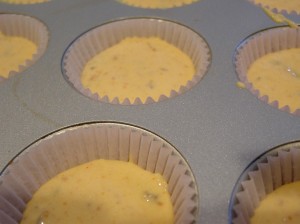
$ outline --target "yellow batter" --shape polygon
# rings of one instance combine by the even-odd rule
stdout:
[[[284,50],[268,54],[256,60],[250,67],[248,71],[247,77],[249,82],[253,85],[254,89],[259,90],[261,96],[265,95],[269,96],[269,102],[274,102],[272,101],[278,100],[279,104],[279,108],[283,107],[287,105],[289,106],[292,112],[300,108],[300,63],[299,65],[300,57],[300,48],[294,48],[292,49]]]
[[[39,220],[46,224],[139,224],[173,224],[173,210],[169,194],[167,190],[167,184],[161,175],[152,173],[144,170],[133,163],[111,160],[96,160],[73,168],[59,174],[44,184],[34,195],[32,199],[27,206],[21,224],[36,224]]]
[[[31,41],[25,38],[14,36],[7,36],[3,34],[0,31],[0,76],[6,78],[8,78],[10,70],[11,71],[19,71],[19,66],[21,65],[25,65],[26,60],[28,60],[32,59],[33,55],[37,50],[37,46]]]
[[[274,22],[279,23],[287,23],[290,27],[294,28],[298,28],[298,24],[282,15],[283,14],[278,13],[274,13],[272,10],[262,7],[263,10]]]
[[[300,1],[298,0],[253,0],[256,4],[260,4],[265,7],[272,8],[277,8],[280,12],[281,10],[285,10],[288,12],[295,11],[299,13],[300,11]]]
[[[106,95],[111,99],[117,97],[122,103],[125,98],[129,98],[132,103],[138,96],[144,103],[149,96],[157,101],[162,94],[169,96],[171,90],[179,90],[180,86],[185,86],[188,81],[192,79],[195,73],[195,68],[190,58],[180,50],[174,46],[156,37],[144,38],[133,37],[127,38],[112,47],[105,50],[94,57],[89,61],[84,68],[81,76],[81,80],[84,87],[89,88],[92,92],[96,92],[102,97]]]
[[[159,8],[163,9],[166,8],[178,7],[184,5],[190,4],[199,0],[118,0],[119,2],[132,6],[144,8]]]
[[[288,184],[287,184],[280,187],[271,193],[264,199],[261,202],[259,206],[255,211],[254,215],[251,219],[251,224],[300,224],[300,181]]]

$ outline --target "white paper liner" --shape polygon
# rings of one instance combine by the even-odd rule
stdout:
[[[168,96],[161,95],[157,101],[161,101],[182,94],[194,86],[200,81],[207,71],[211,62],[211,52],[207,43],[199,34],[187,27],[171,21],[153,18],[130,18],[111,22],[101,25],[88,31],[74,40],[74,41],[68,48],[63,56],[62,67],[63,73],[65,77],[75,89],[84,95],[99,101],[115,104],[132,105],[152,103],[156,101],[150,97],[147,98],[146,102],[142,102],[140,98],[136,98],[135,102],[130,102],[127,97],[123,102],[120,102],[118,98],[110,99],[106,96],[100,96],[96,93],[93,93],[82,85],[80,78],[81,74],[86,63],[94,56],[100,52],[116,44],[125,38],[134,36],[141,37],[158,37],[177,47],[184,52],[191,58],[196,70],[195,74],[192,80],[188,81],[186,85],[180,87],[179,91],[172,90]]]
[[[300,12],[300,11],[293,8],[290,8],[290,9],[286,7],[284,8],[285,7],[280,8],[277,6],[276,8],[276,4],[275,2],[277,1],[274,1],[274,5],[272,6],[273,5],[264,4],[266,3],[257,2],[254,0],[247,0],[250,2],[253,4],[254,4],[260,7],[264,7],[276,13],[294,14],[298,14],[299,16]]]
[[[28,147],[7,166],[0,177],[0,223],[11,224],[17,224],[22,217],[22,213],[27,203],[31,198],[35,191],[45,182],[57,174],[69,168],[97,159],[106,159],[127,161],[131,161],[148,171],[162,174],[168,183],[168,190],[171,196],[175,215],[175,224],[189,224],[196,223],[198,219],[199,207],[198,191],[195,179],[186,161],[174,147],[161,138],[143,129],[124,124],[114,123],[90,123],[70,127],[56,132],[39,140]]]
[[[116,1],[126,5],[141,8],[162,9],[173,8],[191,4],[201,0],[166,0],[162,1],[144,0],[116,0]],[[166,1],[167,3],[167,4],[163,2]]]
[[[237,183],[231,197],[230,208],[229,207],[230,224],[250,224],[250,220],[253,215],[255,210],[259,206],[260,201],[264,199],[266,195],[272,192],[280,186],[300,180],[300,142],[293,142],[274,148],[261,156],[253,162],[250,165],[243,173]]]
[[[282,50],[293,48],[300,48],[300,28],[296,29],[285,26],[282,27],[272,28],[265,30],[259,32],[252,35],[240,44],[236,50],[234,61],[236,72],[240,81],[244,83],[246,88],[259,99],[278,109],[288,112],[295,115],[300,115],[300,108],[292,112],[289,106],[287,105],[280,108],[279,107],[278,101],[270,102],[268,96],[260,94],[259,90],[253,88],[252,84],[247,80],[247,72],[251,64],[259,58],[267,54]]]
[[[0,14],[0,30],[4,35],[11,36],[17,36],[25,38],[34,42],[37,46],[37,52],[33,55],[31,59],[26,60],[23,64],[19,66],[18,71],[11,71],[8,78],[23,71],[34,64],[44,53],[46,51],[49,37],[48,29],[42,22],[37,19],[30,16],[23,15],[19,14]],[[6,79],[2,77],[1,81]]]
[[[0,0],[0,2],[2,2],[10,4],[18,4],[22,5],[31,4],[35,4],[48,2],[51,0]]]

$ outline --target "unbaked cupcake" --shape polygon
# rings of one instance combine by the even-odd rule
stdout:
[[[286,202],[300,204],[294,199],[299,200],[299,189],[298,189],[295,195],[293,187],[299,188],[300,172],[300,141],[289,143],[274,148],[261,155],[256,159],[243,171],[236,184],[232,193],[229,208],[229,224],[244,224],[257,223],[255,218],[258,216],[263,219],[269,219],[270,223],[299,223],[300,217],[300,209],[297,205],[292,211],[286,208],[290,205],[284,205]],[[262,214],[260,212],[270,200],[273,202],[271,205],[267,205],[269,211]],[[278,194],[282,197],[278,199]],[[275,218],[278,220],[270,221]],[[274,203],[274,197],[276,199]]]
[[[0,220],[5,224],[19,223],[26,205],[36,190],[47,181],[58,174],[68,169],[97,159],[129,161],[150,172],[161,174],[168,183],[168,190],[171,197],[174,212],[175,224],[190,224],[198,222],[199,204],[199,198],[196,181],[188,164],[178,151],[170,144],[158,136],[146,130],[126,124],[114,123],[88,123],[73,126],[59,130],[44,137],[38,140],[26,148],[11,161],[2,172],[0,178]]]
[[[234,62],[236,67],[236,71],[241,82],[243,82],[248,90],[257,97],[268,104],[281,110],[286,111],[295,115],[300,115],[300,70],[298,61],[300,56],[300,29],[296,29],[288,27],[278,27],[261,31],[252,35],[242,42],[238,47],[235,54],[235,58]]]
[[[117,0],[118,2],[131,6],[141,8],[161,9],[173,8],[191,4],[198,1],[200,0],[197,0],[156,0]]]
[[[210,64],[211,58],[210,50],[204,39],[198,34],[189,28],[174,22],[160,19],[150,18],[131,18],[106,23],[90,30],[75,39],[66,51],[62,60],[62,69],[65,77],[73,87],[83,94],[94,99],[115,104],[143,104],[156,102],[179,95],[188,90],[199,82],[206,72]],[[168,78],[168,73],[174,74],[173,79]],[[87,69],[90,75],[85,76]],[[180,66],[184,72],[180,72]]]
[[[0,76],[2,80],[6,79],[15,74],[20,73],[30,66],[34,64],[44,53],[47,47],[48,39],[48,30],[46,26],[41,22],[35,18],[28,16],[24,15],[10,14],[0,14]]]

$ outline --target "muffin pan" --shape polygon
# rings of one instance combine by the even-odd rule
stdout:
[[[46,51],[38,61],[23,72],[0,83],[0,117],[1,121],[0,134],[1,143],[0,158],[0,169],[4,168],[7,163],[26,146],[43,136],[60,128],[78,123],[93,121],[119,121],[143,127],[166,139],[176,147],[189,164],[195,176],[196,182],[199,188],[200,210],[198,223],[207,224],[213,223],[224,224],[229,222],[228,212],[230,195],[237,179],[244,169],[256,156],[277,145],[299,139],[300,127],[299,117],[277,109],[259,100],[247,90],[238,88],[236,84],[238,80],[233,61],[233,56],[239,43],[250,35],[258,31],[280,25],[275,23],[259,8],[246,0],[237,1],[233,0],[202,0],[186,6],[163,10],[155,9],[142,9],[125,5],[113,0],[54,0],[49,2],[30,5],[21,5],[0,3],[1,12],[26,15],[36,18],[45,24],[48,28],[50,36]],[[199,83],[183,94],[160,102],[143,105],[115,105],[96,101],[82,95],[68,84],[62,73],[62,58],[65,51],[74,39],[89,29],[111,21],[135,17],[154,17],[177,22],[186,26],[198,33],[207,41],[212,53],[212,61],[208,71]],[[297,14],[286,15],[299,24],[300,18]]]
[[[2,2],[10,4],[15,4],[28,5],[33,4],[44,3],[50,0],[2,0]]]

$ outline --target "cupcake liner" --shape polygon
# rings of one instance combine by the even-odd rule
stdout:
[[[145,0],[117,0],[117,2],[131,6],[141,8],[161,9],[173,8],[191,4],[198,1],[200,0],[167,0],[163,1],[157,0]]]
[[[189,28],[177,23],[165,20],[153,18],[132,18],[128,19],[122,19],[117,21],[109,22],[89,30],[74,40],[67,49],[64,54],[62,60],[62,71],[67,81],[82,94],[93,99],[108,103],[128,105],[145,104],[156,102],[153,98],[149,97],[143,103],[140,98],[136,98],[134,102],[132,102],[127,98],[122,102],[117,98],[109,99],[108,96],[100,96],[96,93],[92,93],[90,90],[83,87],[80,79],[81,73],[86,63],[94,56],[104,50],[116,44],[127,37],[157,37],[177,47],[190,57],[195,67],[196,72],[192,80],[189,81],[185,86],[181,86],[178,91],[174,90],[170,91],[170,96],[161,95],[157,101],[160,101],[177,96],[187,91],[200,81],[207,71],[211,61],[211,55],[210,50],[205,40],[198,34]]]
[[[10,4],[19,4],[23,5],[28,4],[35,4],[48,2],[51,0],[0,0],[0,2],[2,2]]]
[[[249,224],[250,220],[259,204],[266,196],[268,194],[272,192],[279,187],[286,184],[298,181],[300,180],[300,141],[285,144],[272,149],[263,154],[256,159],[247,167],[239,178],[232,192],[229,209],[229,223],[238,224]]]
[[[279,108],[279,104],[278,101],[270,101],[268,96],[260,94],[259,90],[255,89],[252,85],[247,79],[247,72],[251,64],[259,58],[267,54],[287,49],[300,47],[300,29],[296,29],[285,26],[280,27],[272,28],[260,31],[250,36],[243,41],[237,48],[234,57],[234,63],[235,67],[239,80],[245,84],[245,86],[251,93],[264,102],[274,107],[283,111],[288,112],[295,115],[300,115],[300,108],[292,112],[288,105],[283,106]]]
[[[282,5],[276,1],[271,2],[267,3],[261,0],[247,0],[250,2],[260,7],[264,7],[276,13],[294,14],[300,14],[300,12],[299,3],[296,7],[296,0],[293,1],[295,1],[294,5],[290,5],[290,6],[286,4],[287,0],[284,4],[286,5]]]
[[[10,162],[2,172],[0,179],[0,220],[7,224],[16,224],[20,221],[27,202],[29,201],[36,190],[45,182],[57,174],[72,167],[97,159],[101,159],[131,161],[144,169],[154,173],[159,173],[166,179],[174,210],[176,224],[184,224],[197,223],[199,206],[197,185],[195,179],[189,166],[185,160],[175,148],[163,139],[156,135],[143,129],[125,124],[115,123],[88,123],[70,127],[60,130],[42,138],[26,148]]]
[[[9,74],[8,78],[23,71],[34,64],[44,53],[47,47],[49,36],[48,30],[46,26],[40,21],[33,17],[19,14],[0,14],[0,30],[4,35],[11,36],[16,36],[25,38],[31,41],[37,45],[37,51],[32,57],[32,58],[25,61],[24,64],[19,65],[18,71],[12,70]],[[3,76],[2,79],[6,79]]]

